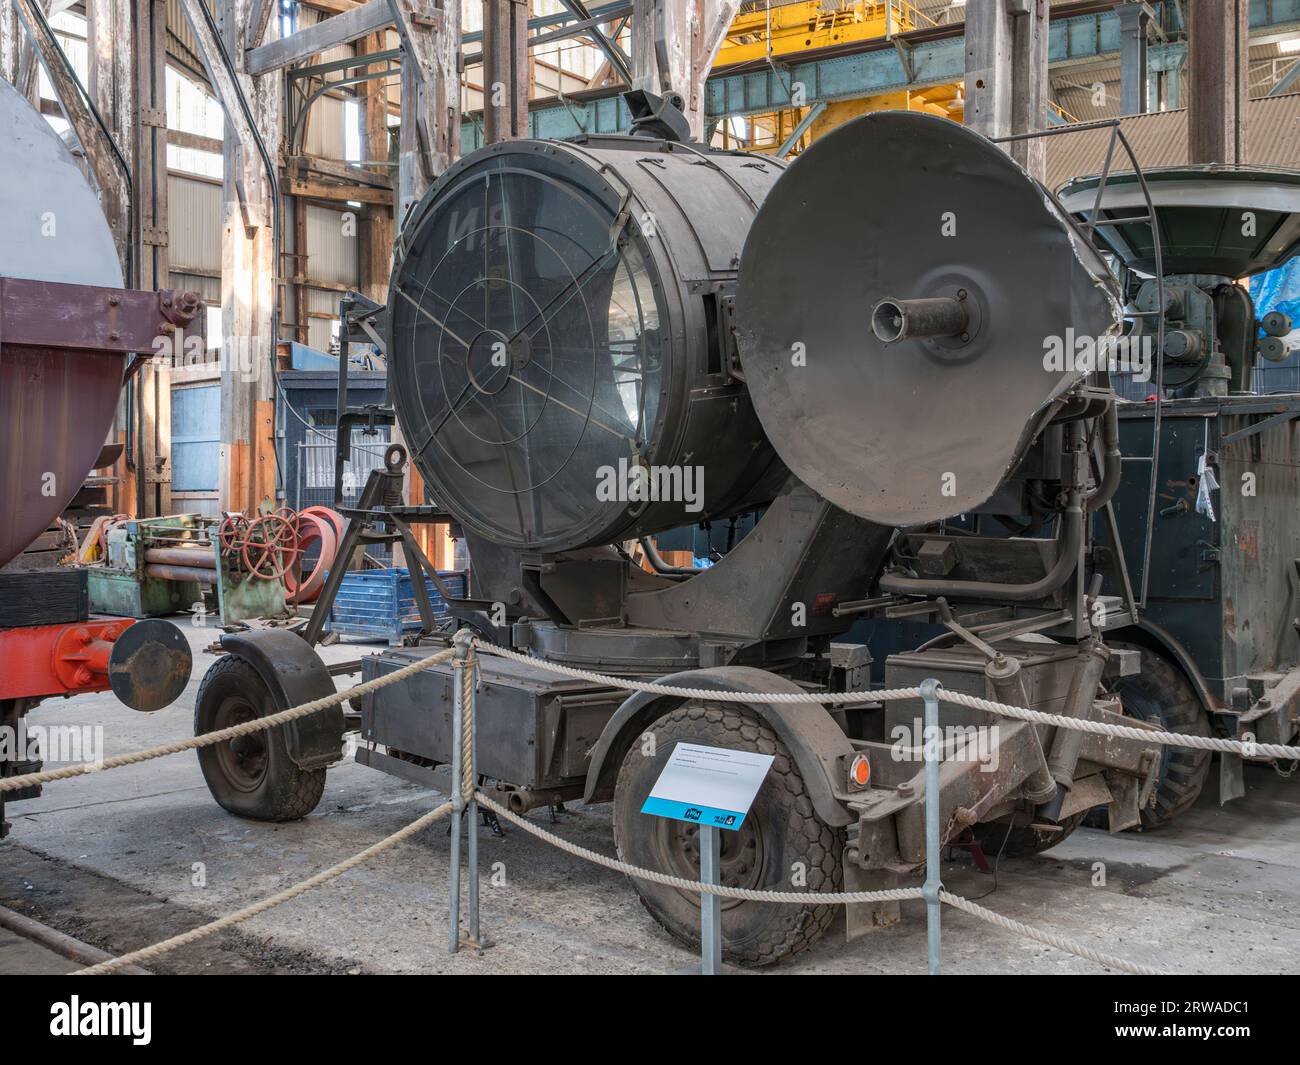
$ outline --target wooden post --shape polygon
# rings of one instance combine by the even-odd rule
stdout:
[[[39,104],[38,96],[37,57],[32,39],[25,31],[15,4],[6,2],[0,5],[0,75],[34,104]],[[48,0],[39,0],[42,10],[48,10]]]
[[[246,72],[246,50],[257,24],[252,11],[255,0],[228,0],[218,8],[220,33],[236,70],[232,79],[198,0],[181,0],[208,76],[223,107],[226,120],[223,161],[224,226],[222,244],[222,299],[220,508],[255,513],[262,500],[277,501],[274,378],[279,265],[276,261],[273,232],[276,186],[280,170],[282,73],[276,67],[255,78]],[[275,174],[268,176],[255,132],[270,154]],[[266,35],[274,39],[279,29],[272,19]],[[251,113],[251,124],[240,102],[241,93]]]
[[[461,21],[460,0],[392,0],[395,22],[402,44],[402,117],[399,168],[399,228],[412,206],[422,197],[429,185],[459,155],[461,104],[460,67]]]
[[[526,137],[528,132],[529,69],[527,39],[528,4],[523,0],[483,0],[484,114],[484,139],[486,143]]]
[[[969,5],[966,17],[966,39],[965,88],[967,100],[965,125],[990,138],[1035,131],[1044,127],[1043,111],[1047,95],[1048,0],[989,0],[985,3]],[[1031,174],[1042,180],[1046,171],[1045,143],[1039,138],[1005,144],[1007,152]]]
[[[358,263],[360,291],[369,298],[381,303],[386,301],[395,232],[394,221],[394,205],[368,204],[362,208]],[[372,164],[389,159],[388,105],[388,79],[381,78],[363,83],[358,90],[362,97],[362,139],[364,162]],[[376,33],[357,41],[357,54],[376,53],[385,50],[385,33]],[[371,72],[383,69],[387,64],[379,64]]]
[[[1190,0],[1187,4],[1190,88],[1188,107],[1189,163],[1194,164],[1241,164],[1245,162],[1245,110],[1247,99],[1249,0]]]
[[[677,92],[685,103],[684,111],[695,139],[704,139],[704,87],[713,62],[740,5],[740,0],[633,0],[631,55],[634,87],[662,95]]]

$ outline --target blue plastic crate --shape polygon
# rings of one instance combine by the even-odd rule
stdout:
[[[421,621],[410,574],[406,567],[349,572],[345,575],[324,629],[341,635],[364,636],[386,639],[390,644],[398,644],[405,633],[419,632]],[[466,593],[466,574],[460,571],[439,571],[439,575],[455,597],[464,597]],[[447,615],[446,605],[431,579],[426,577],[426,585],[435,616]]]

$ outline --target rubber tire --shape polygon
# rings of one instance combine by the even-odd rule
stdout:
[[[778,890],[839,891],[842,880],[843,832],[819,820],[797,766],[775,733],[750,712],[731,703],[723,706],[688,704],[670,712],[645,730],[655,737],[655,755],[646,757],[637,741],[624,758],[616,783],[613,824],[619,859],[636,866],[681,874],[687,870],[667,869],[654,840],[660,824],[681,824],[641,813],[641,807],[678,741],[775,755],[774,762],[747,816],[761,826],[763,846],[755,882],[744,885]],[[805,950],[824,935],[836,914],[836,906],[776,904],[744,901],[730,906],[724,901],[722,916],[723,957],[726,962],[749,967],[770,965]],[[687,896],[674,888],[632,879],[643,904],[660,926],[695,951],[699,951],[699,896]],[[792,887],[790,874],[795,862],[803,862],[807,885]]]
[[[1066,840],[1083,821],[1087,811],[1081,811],[1060,822],[1064,832],[1041,838],[1029,825],[1013,827],[1008,837],[1006,822],[985,822],[973,826],[972,833],[988,858],[994,859],[1000,851],[1003,858],[1021,858],[1046,851]]]
[[[1146,648],[1117,643],[1113,646],[1137,650],[1141,653],[1141,673],[1135,676],[1121,678],[1116,687],[1126,714],[1158,725],[1165,731],[1208,737],[1212,736],[1210,722],[1195,692],[1180,669],[1159,653]],[[1163,827],[1190,807],[1198,798],[1208,776],[1213,752],[1173,747],[1164,747],[1160,775],[1151,804],[1140,810],[1141,824],[1130,831],[1147,831]]]
[[[253,820],[276,822],[299,820],[314,810],[322,797],[326,776],[326,769],[303,770],[290,759],[284,728],[278,727],[263,733],[267,757],[266,771],[254,790],[239,788],[225,773],[218,752],[220,744],[198,749],[199,763],[209,790],[220,806],[234,815]],[[234,654],[224,654],[209,668],[201,683],[195,704],[195,734],[202,734],[217,729],[217,713],[224,700],[236,696],[253,704],[258,717],[266,717],[280,709],[257,671],[250,663]]]

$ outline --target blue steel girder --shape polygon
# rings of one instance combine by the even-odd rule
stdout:
[[[906,34],[898,38],[908,56],[907,70],[898,49],[886,43],[856,54],[796,62],[730,74],[723,70],[712,75],[706,83],[705,112],[707,119],[760,114],[794,106],[806,106],[950,83],[965,77],[965,35],[908,43]],[[583,134],[610,134],[625,131],[631,119],[619,96],[597,98],[535,101],[530,104],[529,135],[534,138],[559,139]],[[1117,60],[1120,41],[1119,18],[1112,10],[1050,22],[1048,56],[1052,68]],[[1300,30],[1300,0],[1252,0],[1250,14],[1251,40],[1276,38]],[[470,115],[462,127],[462,153],[482,146],[481,121]]]

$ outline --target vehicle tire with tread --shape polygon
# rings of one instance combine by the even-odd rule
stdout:
[[[1210,722],[1194,690],[1182,672],[1164,656],[1147,648],[1118,643],[1113,646],[1139,650],[1141,657],[1141,670],[1139,675],[1121,678],[1117,688],[1125,714],[1154,724],[1166,731],[1207,737],[1211,735]],[[1189,808],[1197,799],[1208,775],[1212,752],[1167,746],[1163,750],[1159,777],[1151,803],[1141,809],[1141,831],[1161,828]]]
[[[1046,851],[1067,839],[1084,819],[1086,810],[1072,815],[1059,822],[1062,832],[1036,832],[1030,824],[1018,825],[1008,830],[1006,821],[985,822],[972,826],[972,833],[987,857],[994,858],[999,855],[1006,858],[1019,858]]]
[[[290,757],[283,726],[198,749],[199,763],[209,790],[218,803],[232,814],[249,819],[278,822],[302,819],[318,805],[324,789],[326,769],[303,770]],[[202,734],[273,714],[280,709],[258,672],[250,663],[234,654],[225,654],[209,668],[200,686],[195,707],[195,734]]]
[[[645,754],[638,738],[623,760],[616,784],[613,825],[618,855],[623,862],[694,880],[699,876],[698,830],[695,825],[640,813],[646,797],[678,742],[772,754],[775,760],[739,831],[722,830],[721,880],[725,885],[755,889],[820,892],[839,890],[842,879],[843,832],[820,821],[795,762],[774,731],[749,710],[734,704],[718,705],[690,703],[674,709],[644,730],[655,738],[652,753]],[[825,933],[835,916],[835,906],[773,904],[723,898],[721,905],[724,960],[743,966],[764,966],[791,956],[809,947]],[[634,879],[641,901],[660,925],[691,948],[699,950],[699,895],[687,891]]]

